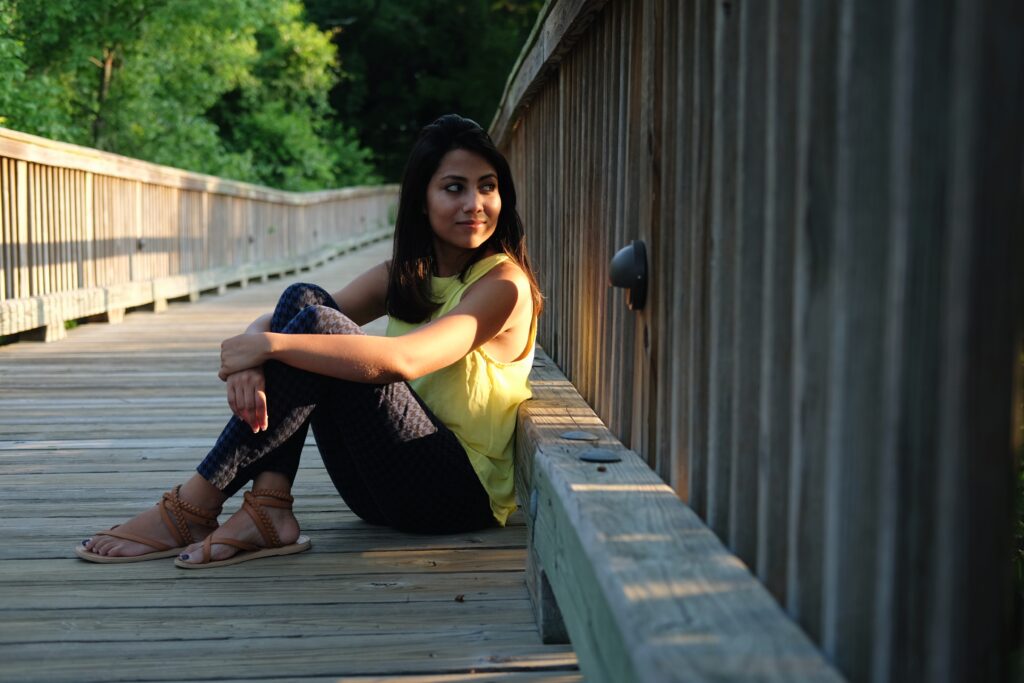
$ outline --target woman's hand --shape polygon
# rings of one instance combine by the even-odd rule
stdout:
[[[262,333],[244,334],[232,337],[222,342],[221,351],[221,364],[218,376],[223,381],[227,381],[230,376],[243,370],[260,367],[268,359],[269,345],[267,334]]]
[[[267,429],[268,425],[267,403],[265,389],[265,377],[262,368],[251,368],[230,374],[227,379],[227,399],[232,412],[240,419],[248,424],[254,433]]]

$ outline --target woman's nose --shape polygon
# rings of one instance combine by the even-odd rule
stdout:
[[[474,214],[479,212],[482,207],[482,197],[479,192],[472,191],[468,193],[464,208],[465,212],[469,214]]]

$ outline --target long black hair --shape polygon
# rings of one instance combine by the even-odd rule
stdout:
[[[432,231],[425,209],[427,188],[443,157],[452,150],[461,149],[480,155],[496,170],[501,209],[494,234],[470,256],[459,275],[463,280],[470,267],[492,249],[506,254],[519,265],[530,281],[535,315],[540,315],[543,299],[527,253],[523,225],[516,208],[516,192],[508,162],[496,147],[487,133],[475,121],[453,114],[447,114],[423,128],[410,154],[402,179],[386,302],[387,314],[410,323],[424,322],[442,304],[431,297],[430,278],[437,274]]]

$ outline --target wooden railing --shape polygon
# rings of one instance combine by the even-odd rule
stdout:
[[[654,468],[752,570],[846,676],[855,681],[994,680],[1004,668],[1008,621],[1012,454],[1010,444],[1014,338],[1020,339],[1024,144],[1022,6],[1011,0],[868,1],[558,0],[549,3],[511,78],[490,132],[513,162],[532,254],[548,301],[539,340],[610,429]],[[646,241],[651,275],[647,307],[632,313],[608,283],[609,259],[632,240]]]
[[[246,279],[305,266],[361,242],[391,236],[397,186],[356,188],[308,193],[285,192],[197,174],[44,139],[0,128],[0,336],[32,331],[50,340],[62,336],[65,321],[97,315],[116,318],[125,308],[153,304]]]

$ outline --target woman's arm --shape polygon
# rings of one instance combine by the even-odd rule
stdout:
[[[254,432],[267,429],[268,421],[264,373],[259,365],[226,375],[221,371],[221,378],[227,382],[227,397],[229,406],[234,414],[249,425]],[[382,263],[366,272],[333,296],[343,312],[360,325],[380,317],[384,312],[384,301],[387,284],[387,265]],[[269,333],[272,314],[267,313],[254,320],[248,327],[243,336],[253,336]]]
[[[451,364],[508,329],[511,320],[521,320],[524,316],[515,313],[532,305],[528,281],[518,268],[496,268],[467,291],[459,305],[446,315],[403,336],[394,338],[355,335],[299,335],[264,333],[255,335],[241,335],[228,340],[222,345],[222,376],[274,359],[298,368],[347,380],[371,383],[385,383],[416,378]]]
[[[383,316],[386,312],[386,297],[389,275],[387,262],[382,262],[359,276],[346,286],[332,295],[340,310],[349,318],[358,325],[362,326]]]

